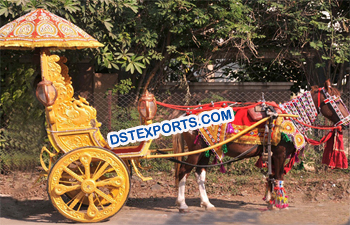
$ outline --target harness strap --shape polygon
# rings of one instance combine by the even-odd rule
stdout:
[[[320,92],[323,91],[323,93],[325,96],[324,104],[330,104],[334,111],[337,115],[339,119],[339,121],[334,125],[337,126],[343,125],[345,126],[349,124],[350,122],[350,115],[344,117],[337,104],[336,103],[337,101],[341,101],[340,102],[345,108],[346,110],[346,107],[343,101],[337,96],[332,96],[323,88],[319,88],[318,99],[318,106],[320,107]],[[318,109],[321,110],[320,108]]]
[[[174,158],[168,158],[166,159],[172,162],[182,164],[199,168],[210,168],[212,167],[224,165],[238,161],[244,159],[240,157],[242,157],[248,154],[256,148],[259,146],[257,145],[255,145],[246,151],[237,156],[230,160],[229,161],[217,164],[207,165],[197,165],[189,163],[179,160],[178,160]],[[168,153],[158,150],[155,152],[162,154],[166,154]]]
[[[318,105],[319,113],[321,113],[320,104],[321,106],[320,96],[322,89],[323,88],[319,88],[318,91]]]

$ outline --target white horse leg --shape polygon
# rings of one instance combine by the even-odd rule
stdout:
[[[188,209],[188,207],[185,201],[185,193],[186,177],[187,177],[186,175],[180,180],[178,190],[178,197],[176,203],[179,207],[179,211],[182,212],[186,212]]]
[[[210,202],[207,195],[205,188],[205,182],[206,172],[203,168],[200,173],[199,175],[197,172],[195,173],[199,189],[200,194],[201,202],[200,206],[203,207],[203,206],[208,210],[216,210],[215,206],[212,204]]]

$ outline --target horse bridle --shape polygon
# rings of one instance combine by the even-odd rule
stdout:
[[[339,120],[335,125],[336,126],[341,126],[339,125],[348,126],[346,125],[350,124],[350,114],[345,104],[339,96],[332,96],[326,91],[324,87],[323,88],[319,88],[318,93],[318,109],[321,114],[321,105],[322,103],[326,104],[330,104],[330,105],[338,116]],[[339,108],[337,104],[335,103],[340,102],[345,108],[348,111],[349,115],[345,117],[344,117]],[[321,103],[320,97],[321,93],[321,91],[322,91],[325,97],[325,100]]]

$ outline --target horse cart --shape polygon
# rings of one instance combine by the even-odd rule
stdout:
[[[142,176],[138,168],[140,159],[164,158],[179,157],[198,154],[220,146],[238,138],[253,129],[271,119],[272,115],[265,117],[229,138],[213,145],[189,152],[176,154],[160,154],[156,151],[150,150],[151,140],[142,141],[139,145],[111,148],[102,135],[99,129],[101,125],[96,118],[96,111],[83,97],[74,98],[74,91],[66,64],[67,58],[56,55],[51,55],[50,49],[97,47],[103,46],[86,33],[69,22],[42,9],[38,9],[0,28],[1,38],[1,48],[31,49],[40,47],[41,73],[42,81],[37,85],[36,96],[45,107],[46,119],[46,128],[49,139],[53,148],[49,149],[43,146],[40,156],[40,162],[47,175],[47,191],[50,199],[55,208],[64,216],[72,220],[82,222],[97,222],[112,216],[120,210],[128,198],[130,190],[130,169],[133,168],[136,174],[144,181],[151,178]],[[139,100],[138,107],[142,125],[151,125],[156,112],[157,106],[154,96],[146,92]],[[226,103],[212,106],[214,108],[228,107]],[[280,114],[280,117],[295,117],[294,115]],[[33,40],[28,39],[31,34]]]
[[[96,111],[84,98],[74,99],[73,94],[73,88],[71,84],[67,69],[64,64],[65,58],[50,54],[48,50],[44,49],[40,59],[47,61],[51,68],[43,72],[43,80],[38,84],[37,95],[39,100],[45,105],[47,134],[54,149],[53,152],[43,146],[40,157],[41,164],[48,176],[47,191],[53,206],[63,215],[72,220],[83,222],[97,222],[112,216],[120,210],[127,200],[130,190],[130,170],[132,166],[136,174],[144,181],[151,178],[142,176],[138,168],[139,159],[164,158],[176,157],[199,153],[224,144],[238,137],[253,128],[267,121],[269,117],[262,119],[248,129],[227,140],[216,145],[188,153],[161,155],[150,149],[152,140],[144,141],[136,146],[131,146],[111,148],[101,134],[99,129],[101,125],[96,118]],[[139,112],[143,126],[151,124],[157,108],[154,97],[146,92],[139,100]],[[48,163],[45,157],[49,157]]]

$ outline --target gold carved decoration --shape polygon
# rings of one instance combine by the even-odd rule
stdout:
[[[58,92],[58,96],[52,108],[53,113],[50,113],[55,117],[50,119],[51,115],[48,116],[51,125],[51,129],[57,131],[71,130],[91,128],[93,127],[90,121],[96,121],[96,111],[93,107],[89,105],[85,98],[79,96],[79,99],[75,99],[73,96],[74,94],[74,90],[72,86],[71,78],[68,74],[68,67],[64,63],[68,62],[64,56],[60,57],[56,55],[50,55],[49,51],[46,49],[44,56],[47,63],[47,73],[43,73],[44,79],[47,80],[52,81],[54,86]]]
[[[86,134],[78,134],[74,135],[70,134],[71,135],[58,136],[59,141],[62,143],[64,143],[65,146],[71,149],[75,149],[80,147],[93,146],[94,146],[94,144],[90,137],[89,133],[84,133]]]
[[[56,89],[58,95],[56,100],[53,105],[46,107],[46,112],[48,133],[50,137],[50,141],[57,151],[62,151],[65,153],[80,147],[93,146],[101,145],[103,148],[106,143],[99,130],[101,124],[96,121],[96,110],[91,106],[89,104],[86,99],[79,96],[79,99],[74,98],[74,90],[72,84],[71,78],[68,73],[68,67],[64,64],[68,61],[64,56],[60,57],[56,55],[50,55],[49,49],[43,49],[41,54],[42,68],[42,77],[44,80],[51,81]]]

